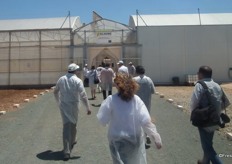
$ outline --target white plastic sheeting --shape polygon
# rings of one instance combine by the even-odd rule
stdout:
[[[28,19],[20,19],[4,20],[0,20],[0,31],[20,30],[24,30],[47,29],[52,29],[69,28],[73,29],[78,28],[82,25],[79,17],[77,16],[75,17],[70,17],[70,21],[72,22],[69,22],[69,17],[65,22],[66,17],[50,18],[46,18]],[[63,27],[62,25],[63,23]]]

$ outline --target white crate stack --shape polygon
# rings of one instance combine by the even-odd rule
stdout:
[[[190,85],[194,85],[198,80],[198,75],[186,75],[186,83]]]

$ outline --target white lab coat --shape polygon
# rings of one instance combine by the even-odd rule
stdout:
[[[129,75],[128,68],[126,66],[122,65],[122,66],[118,68],[118,73],[122,73],[127,74]]]
[[[136,69],[134,65],[129,65],[128,68],[129,74],[132,76],[134,76],[136,72]]]
[[[88,71],[89,71],[87,67],[84,67],[83,70],[83,74],[85,78],[88,76]]]
[[[80,100],[82,101],[87,110],[89,110],[89,104],[87,96],[82,82],[75,74],[67,73],[67,74],[61,77],[57,82],[56,86],[54,90],[54,95],[56,100],[59,105],[63,122],[63,124],[70,122],[76,125],[78,118],[79,104]]]
[[[113,79],[115,75],[114,76],[114,71],[110,68],[104,68],[101,73],[100,78],[102,84],[100,85],[102,85],[102,89],[105,90],[112,91],[113,83]]]
[[[97,76],[100,82],[101,82],[100,78],[102,70],[105,68],[101,67],[97,67],[96,72],[97,70]]]
[[[136,94],[142,99],[146,106],[149,112],[150,112],[151,108],[151,103],[152,93],[153,95],[155,91],[155,87],[152,80],[148,77],[144,75],[141,75],[133,78],[139,85],[140,86],[139,89]]]
[[[143,102],[139,97],[135,95],[129,102],[124,101],[119,97],[118,93],[108,97],[102,104],[97,115],[99,122],[104,126],[108,124],[109,125],[108,132],[108,137],[112,158],[114,164],[125,164],[123,163],[132,164],[147,164],[146,158],[145,143],[144,131],[149,135],[151,139],[153,144],[157,143],[161,143],[161,139],[159,134],[157,133],[155,125],[151,123],[151,119],[147,109]]]

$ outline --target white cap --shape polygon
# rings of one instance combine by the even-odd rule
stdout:
[[[121,60],[116,64],[123,64],[125,63]]]
[[[85,64],[86,68],[88,65],[89,64]]]
[[[129,65],[134,64],[131,62],[129,62]]]
[[[68,66],[68,71],[72,71],[70,72],[75,71],[80,68],[79,67],[77,64],[73,63]]]

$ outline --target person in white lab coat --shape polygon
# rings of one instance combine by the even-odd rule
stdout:
[[[101,78],[100,80],[101,73],[104,68],[100,65],[99,65],[96,70],[97,72],[97,76],[99,80],[99,84],[97,86],[98,92],[101,93],[102,91],[102,87]]]
[[[116,64],[118,64],[118,73],[123,73],[129,75],[128,68],[125,66],[123,61],[120,61]]]
[[[71,151],[76,143],[76,129],[78,118],[79,104],[80,100],[82,101],[84,105],[87,110],[87,114],[90,116],[91,112],[88,100],[82,81],[76,75],[79,66],[74,63],[73,63],[68,66],[68,73],[60,78],[57,82],[56,86],[54,90],[54,95],[56,100],[59,105],[63,123],[63,146],[64,160],[68,160],[70,157]]]
[[[95,66],[92,66],[90,71],[88,71],[89,86],[91,90],[92,99],[93,101],[96,97],[96,90],[97,84],[95,84],[95,79],[98,78],[96,68],[95,70]]]
[[[145,105],[141,99],[134,93],[138,90],[138,85],[132,78],[125,74],[117,74],[114,80],[118,93],[107,97],[103,102],[98,112],[97,117],[100,123],[104,126],[109,125],[108,130],[108,135],[109,145],[113,162],[113,164],[147,164],[146,158],[145,143],[144,131],[149,135],[151,139],[154,146],[159,149],[162,147],[162,143],[161,138],[159,134],[156,129],[156,126],[151,122],[151,118]]]
[[[151,106],[151,102],[152,94],[156,93],[155,92],[155,87],[153,82],[150,77],[146,76],[145,74],[145,70],[143,66],[137,66],[136,69],[136,74],[139,75],[133,78],[139,85],[140,86],[139,89],[136,94],[142,99],[146,106],[150,114]]]
[[[101,72],[100,78],[103,91],[103,99],[105,100],[107,96],[107,93],[106,93],[108,90],[108,96],[111,95],[112,95],[113,79],[115,75],[113,70],[110,67],[109,63],[106,63],[105,67]]]
[[[136,70],[136,69],[132,62],[129,62],[128,70],[129,74],[129,75],[134,76],[135,76]]]
[[[86,63],[83,69],[84,83],[84,87],[88,87],[89,85],[88,72],[89,71],[88,66]]]

